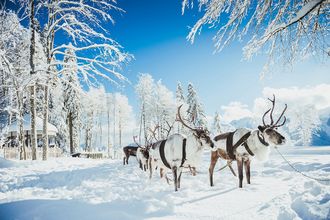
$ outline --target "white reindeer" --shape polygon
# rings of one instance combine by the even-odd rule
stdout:
[[[286,121],[285,115],[283,121],[279,126],[278,124],[287,108],[285,103],[285,107],[277,121],[274,124],[273,116],[273,112],[275,105],[275,94],[273,100],[269,99],[272,103],[272,107],[264,113],[262,118],[263,122],[263,126],[258,126],[258,129],[252,131],[245,128],[240,128],[233,132],[224,133],[219,135],[214,138],[215,142],[215,147],[212,151],[211,156],[211,163],[209,169],[210,186],[214,186],[213,181],[213,174],[214,168],[219,157],[226,160],[232,171],[234,173],[230,165],[232,161],[236,160],[237,162],[239,178],[239,187],[242,188],[243,174],[243,164],[244,164],[248,184],[250,184],[250,164],[251,158],[255,156],[257,160],[263,161],[267,160],[270,152],[270,146],[275,146],[285,144],[285,138],[277,130],[277,128],[284,125]],[[270,111],[270,124],[266,124],[264,118]]]
[[[166,139],[155,143],[151,146],[150,151],[149,170],[150,168],[150,179],[152,176],[153,168],[158,167],[163,170],[170,169],[173,175],[175,191],[177,191],[180,187],[180,183],[183,166],[188,167],[195,167],[200,160],[203,150],[204,146],[208,146],[212,148],[214,145],[209,135],[209,132],[205,129],[201,129],[193,128],[187,125],[182,119],[180,113],[181,105],[178,109],[178,115],[179,119],[183,125],[191,130],[192,134],[186,137],[185,135],[179,134],[175,134],[171,135]],[[163,175],[161,171],[161,178]]]

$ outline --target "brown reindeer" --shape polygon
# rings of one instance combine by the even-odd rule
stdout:
[[[219,135],[214,138],[215,143],[215,147],[211,154],[211,161],[209,171],[210,185],[213,186],[213,171],[218,159],[221,158],[227,161],[227,165],[232,171],[236,175],[231,167],[232,160],[237,162],[239,178],[239,187],[242,188],[243,174],[243,167],[244,165],[248,184],[250,184],[250,164],[251,158],[255,156],[259,160],[266,160],[270,152],[270,146],[277,146],[285,143],[285,138],[277,130],[277,128],[283,126],[286,121],[286,116],[280,125],[279,123],[287,108],[286,103],[284,109],[275,124],[273,118],[273,113],[275,105],[275,94],[272,99],[268,99],[272,102],[272,107],[264,113],[263,118],[262,116],[263,125],[259,126],[257,130],[251,130],[243,128],[240,128],[233,132],[224,133]],[[270,111],[270,124],[265,124],[265,117]]]
[[[127,146],[123,148],[124,155],[125,155],[123,159],[123,165],[128,164],[128,160],[130,156],[135,156],[136,158],[136,155],[138,147],[136,146]]]

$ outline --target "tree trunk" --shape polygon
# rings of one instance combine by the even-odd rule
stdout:
[[[88,151],[88,127],[86,127],[85,132],[85,151]]]
[[[139,143],[141,143],[142,129],[143,114],[144,109],[144,105],[143,103],[142,108],[140,122],[140,128],[139,139]]]
[[[36,89],[35,91],[35,86],[31,86],[30,89],[30,103],[31,121],[31,142],[32,160],[36,160],[37,158],[36,153],[37,143],[37,139],[36,122],[36,112],[35,97]]]
[[[110,135],[110,113],[109,108],[107,113],[108,125],[107,131],[108,135],[108,157],[111,158],[111,150]]]
[[[145,113],[143,113],[143,126],[144,134],[145,144],[147,144],[147,137],[146,126]]]
[[[43,134],[42,138],[43,142],[43,151],[42,158],[43,160],[47,160],[48,148],[49,143],[48,138],[48,113],[49,115],[48,108],[48,104],[49,90],[47,85],[45,85],[44,90],[44,104],[43,121]]]
[[[76,153],[75,152],[75,150],[73,140],[73,119],[71,111],[68,115],[68,119],[69,133],[69,138],[70,154]]]
[[[100,147],[102,148],[102,134],[103,136],[102,131],[102,125],[100,120],[99,124],[100,132],[100,141],[99,139],[100,143]]]
[[[36,152],[37,142],[36,121],[36,104],[35,106],[36,94],[35,85],[32,85],[30,89],[30,102],[31,122],[31,130],[32,150],[32,160],[36,160],[37,159]],[[30,39],[30,55],[29,59],[30,65],[30,75],[36,74],[35,73],[34,55],[35,53],[35,30],[34,9],[35,5],[34,4],[34,0],[29,0],[30,10],[30,30],[31,34]]]
[[[26,153],[24,141],[24,136],[23,119],[23,98],[20,94],[18,90],[17,91],[18,108],[19,114],[17,120],[17,122],[19,130],[17,134],[18,140],[18,145],[20,153],[20,160],[26,160]]]

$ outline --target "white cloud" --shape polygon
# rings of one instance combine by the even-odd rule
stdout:
[[[230,105],[225,106],[221,106],[222,111],[225,112],[222,114],[225,122],[231,122],[229,121],[240,119],[246,117],[252,117],[252,113],[248,108],[248,106],[239,102],[232,102],[228,104]]]
[[[301,108],[305,108],[308,106],[312,106],[318,111],[326,108],[330,108],[330,84],[321,84],[312,87],[308,87],[300,88],[296,87],[284,88],[271,88],[267,87],[263,89],[263,97],[258,97],[260,98],[255,99],[253,112],[258,116],[262,115],[271,105],[267,98],[272,98],[274,93],[276,97],[277,112],[281,111],[285,103],[289,106],[287,111],[291,111],[296,110]]]

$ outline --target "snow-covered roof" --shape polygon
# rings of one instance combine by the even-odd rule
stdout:
[[[23,130],[26,131],[30,131],[31,129],[31,119],[30,115],[25,115],[23,118]],[[39,117],[36,117],[36,127],[37,133],[41,133],[43,129],[43,119]],[[17,120],[5,128],[5,131],[7,128],[8,133],[11,132],[17,132],[18,129],[17,124]],[[58,134],[58,130],[53,124],[49,123],[48,123],[48,135],[55,135],[57,132]]]

